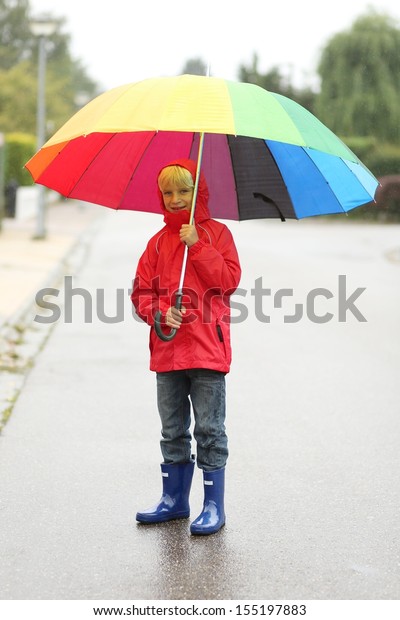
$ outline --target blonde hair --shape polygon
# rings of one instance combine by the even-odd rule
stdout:
[[[167,166],[162,169],[158,177],[158,185],[161,191],[167,185],[174,185],[178,187],[182,187],[190,189],[194,188],[194,184],[192,176],[189,170],[181,166],[176,165]]]

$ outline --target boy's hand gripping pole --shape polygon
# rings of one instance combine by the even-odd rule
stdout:
[[[200,135],[197,164],[195,181],[189,224],[193,225],[195,212],[198,189],[203,151],[204,137],[204,132],[201,132]],[[184,255],[182,265],[178,290],[176,294],[176,298],[174,307],[179,310],[181,310],[183,293],[183,286],[188,256],[188,246],[185,244]],[[155,315],[155,323],[154,325],[157,336],[164,341],[170,341],[175,337],[177,329],[172,328],[168,334],[163,332],[161,323],[162,317],[162,313],[159,310]]]

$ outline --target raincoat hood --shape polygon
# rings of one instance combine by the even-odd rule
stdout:
[[[209,192],[205,178],[201,170],[200,174],[195,211],[195,223],[199,223],[204,221],[210,219],[210,215],[208,207]],[[164,212],[164,221],[168,227],[175,231],[179,231],[182,225],[189,223],[190,215],[189,211],[181,211],[177,213],[171,213],[165,210],[162,194],[158,187],[158,192],[163,214]],[[177,159],[164,166],[160,171],[164,168],[170,166],[179,166],[188,170],[191,174],[194,183],[195,184],[197,163],[189,159]]]

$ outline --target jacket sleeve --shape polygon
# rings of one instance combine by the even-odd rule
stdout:
[[[241,273],[241,269],[237,250],[230,230],[225,225],[215,244],[207,244],[202,238],[194,244],[189,250],[190,258],[197,273],[204,283],[207,288],[218,289],[221,294],[232,294],[239,284]]]
[[[150,241],[140,259],[139,260],[132,288],[131,299],[136,311],[137,315],[149,325],[154,325],[154,318],[157,311],[160,311],[164,317],[169,307],[169,304],[159,299],[159,284],[157,280],[156,274],[157,254],[153,245]]]

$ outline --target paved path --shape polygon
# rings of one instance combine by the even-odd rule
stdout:
[[[0,439],[0,593],[1,599],[400,599],[399,447],[400,409],[398,393],[400,312],[399,264],[400,226],[357,225],[351,222],[251,222],[231,225],[240,252],[244,274],[234,313],[243,317],[246,304],[248,319],[233,327],[234,363],[228,381],[230,456],[227,472],[227,525],[219,534],[202,540],[188,536],[189,521],[147,527],[135,524],[135,511],[156,501],[160,491],[158,427],[153,374],[148,371],[147,327],[131,318],[127,291],[144,241],[160,226],[156,215],[106,212],[85,266],[73,276],[73,286],[87,289],[93,298],[105,289],[107,315],[115,315],[117,289],[125,290],[125,320],[112,324],[97,320],[94,303],[91,324],[83,321],[83,299],[74,298],[72,324],[59,321],[33,367]],[[296,323],[283,322],[315,287],[331,290],[333,299],[316,299],[315,314],[333,313],[332,320],[321,325],[306,318]],[[348,311],[346,322],[338,322],[338,275],[346,275],[347,297],[358,287],[367,287],[355,303],[368,322],[360,322]],[[270,324],[255,317],[255,297],[249,292],[260,277],[273,294],[258,301],[257,313],[270,314]],[[197,470],[192,491],[193,515],[201,509],[201,476]],[[279,289],[293,289],[293,298],[283,297],[282,308],[273,308],[273,296]]]
[[[0,326],[11,319],[29,303],[37,290],[52,276],[54,271],[60,263],[66,263],[69,254],[79,238],[91,223],[102,215],[98,207],[81,201],[59,200],[48,207],[46,215],[46,227],[47,235],[45,240],[35,240],[36,222],[35,218],[29,218],[20,220],[7,218],[3,220],[0,236]]]

